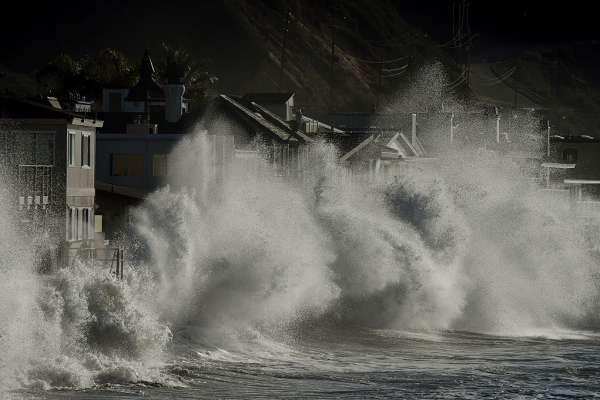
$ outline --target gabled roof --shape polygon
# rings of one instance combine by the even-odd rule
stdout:
[[[146,49],[140,67],[140,77],[136,85],[130,89],[129,94],[126,99],[128,101],[158,101],[165,100],[165,95],[163,90],[154,79],[155,70],[151,59],[147,50]]]
[[[284,129],[269,121],[258,113],[244,106],[244,105],[230,97],[222,94],[219,97],[227,106],[239,115],[250,121],[265,130],[271,133],[279,139],[283,141],[293,140],[292,141],[297,140],[289,133]]]
[[[255,102],[261,104],[282,104],[287,102],[295,93],[293,92],[266,92],[262,93],[250,93],[246,94],[241,98],[245,101],[250,102]]]
[[[251,101],[250,105],[264,117],[273,123],[281,128],[291,132],[295,135],[299,137],[306,142],[313,142],[314,140],[301,131],[293,129],[288,122],[283,120],[278,116],[267,109],[263,107],[257,103]]]
[[[374,153],[377,158],[388,159],[406,159],[424,156],[424,151],[418,142],[415,147],[408,140],[405,135],[400,132],[393,133],[389,132],[383,132],[379,134],[372,134],[343,155],[340,159],[341,162],[345,162],[363,152],[368,150],[365,157],[372,157]]]
[[[369,135],[368,137],[347,153],[340,158],[340,162],[344,162],[348,160],[356,154],[366,147],[372,142],[376,139],[376,135],[372,134],[374,135]]]
[[[410,125],[410,113],[360,113],[356,112],[352,113],[345,113],[340,112],[327,114],[318,115],[316,119],[328,121],[336,127],[348,133],[379,133],[383,131],[390,131],[395,132],[408,129]]]
[[[551,135],[550,139],[552,143],[562,142],[567,143],[596,143],[600,142],[599,138],[588,135],[570,135],[566,136],[556,135]]]

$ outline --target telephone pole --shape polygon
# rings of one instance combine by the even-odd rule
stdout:
[[[284,75],[286,56],[286,51],[288,38],[289,30],[292,14],[288,3],[286,8],[286,12],[284,26],[282,34],[281,48],[280,65],[280,71],[279,80],[278,84],[280,88],[282,87]]]
[[[334,109],[334,83],[335,75],[334,71],[335,59],[336,23],[338,4],[338,0],[336,0],[333,5],[331,16],[331,48],[330,71],[329,94],[329,107],[331,113]]]

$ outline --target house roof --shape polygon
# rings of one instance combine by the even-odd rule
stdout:
[[[146,50],[142,59],[140,67],[140,77],[136,85],[132,88],[130,90],[126,100],[131,101],[158,101],[165,100],[165,95],[163,90],[154,79],[155,70],[151,59],[148,50]]]
[[[374,135],[370,135],[364,140],[344,155],[340,158],[340,162],[344,162],[348,160],[365,148],[372,142],[376,139],[376,135],[372,134]]]
[[[596,143],[600,142],[600,139],[598,138],[587,135],[575,135],[564,136],[558,135],[551,135],[550,139],[552,143],[560,142],[567,143]]]
[[[219,97],[228,107],[238,115],[242,116],[245,120],[257,125],[266,131],[271,133],[280,140],[285,141],[292,140],[294,141],[298,139],[293,137],[291,133],[282,128],[276,124],[264,118],[261,114],[250,109],[231,97],[222,94]]]
[[[273,123],[281,128],[286,130],[292,132],[292,134],[298,136],[306,142],[313,142],[314,140],[301,131],[293,128],[288,122],[283,120],[278,116],[255,102],[251,102],[250,105],[264,117]]]
[[[88,117],[84,115],[61,109],[55,108],[51,106],[28,100],[20,99],[9,97],[0,97],[0,119],[66,119],[69,123],[81,125],[88,125],[96,127],[102,127],[103,121]]]
[[[402,132],[391,132],[385,131],[378,134],[371,134],[344,154],[340,159],[342,163],[362,153],[366,154],[366,157],[371,157],[375,154],[377,158],[388,159],[404,159],[424,156],[424,151],[418,142],[414,147]]]
[[[295,93],[293,92],[266,92],[262,93],[248,93],[241,98],[245,101],[250,102],[255,102],[261,104],[278,104],[287,102]]]
[[[334,126],[348,133],[377,133],[383,131],[391,131],[395,132],[399,130],[406,129],[410,126],[410,113],[364,113],[356,112],[354,113],[335,113],[320,115],[316,117],[320,120],[329,121]]]

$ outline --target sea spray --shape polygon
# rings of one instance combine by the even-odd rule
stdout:
[[[223,175],[211,176],[193,154],[208,156],[202,149],[207,140],[203,132],[176,149],[177,158],[184,161],[176,171],[172,186],[156,192],[136,212],[135,226],[153,256],[147,265],[161,281],[159,293],[163,318],[177,325],[194,325],[201,333],[218,331],[221,336],[239,328],[267,327],[267,332],[283,325],[324,323],[358,327],[430,330],[466,330],[502,334],[534,334],[543,330],[575,328],[596,312],[598,260],[587,250],[579,221],[573,218],[567,203],[559,199],[550,199],[522,174],[518,165],[507,158],[489,151],[441,155],[438,160],[408,165],[388,182],[355,175],[354,182],[339,178],[346,175],[335,161],[335,149],[321,142],[309,150],[314,160],[299,176],[278,177],[260,157],[253,161],[236,160]]]
[[[152,310],[151,282],[145,280],[143,273],[130,272],[127,281],[120,281],[111,276],[108,271],[85,263],[72,266],[47,275],[36,272],[37,261],[29,241],[38,240],[20,233],[19,225],[6,206],[10,184],[4,181],[0,185],[0,219],[2,226],[0,233],[0,352],[0,394],[16,389],[82,388],[105,383],[128,383],[146,379],[156,381],[161,379],[157,369],[161,364],[164,350],[170,339],[170,332]]]
[[[248,170],[257,171],[264,167],[251,168],[241,163],[220,179],[204,175],[201,166],[187,165],[180,169],[190,177],[180,189],[166,188],[151,195],[145,204],[137,210],[135,225],[153,257],[148,267],[154,271],[162,289],[158,294],[166,319],[171,318],[176,324],[217,325],[233,327],[253,326],[257,324],[280,325],[322,312],[337,295],[338,289],[332,280],[329,266],[335,257],[328,247],[329,237],[321,227],[315,214],[312,193],[307,194],[301,187],[295,188],[283,180],[262,173],[248,174]],[[203,138],[199,137],[186,142],[178,150],[202,155]],[[190,175],[195,166],[197,172]]]

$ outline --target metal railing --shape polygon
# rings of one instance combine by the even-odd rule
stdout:
[[[102,247],[98,248],[92,247],[80,247],[78,248],[71,248],[67,249],[67,257],[66,261],[63,265],[73,267],[77,261],[90,263],[93,266],[100,265],[109,268],[109,273],[115,275],[118,279],[123,279],[124,275],[124,249],[119,247]]]

